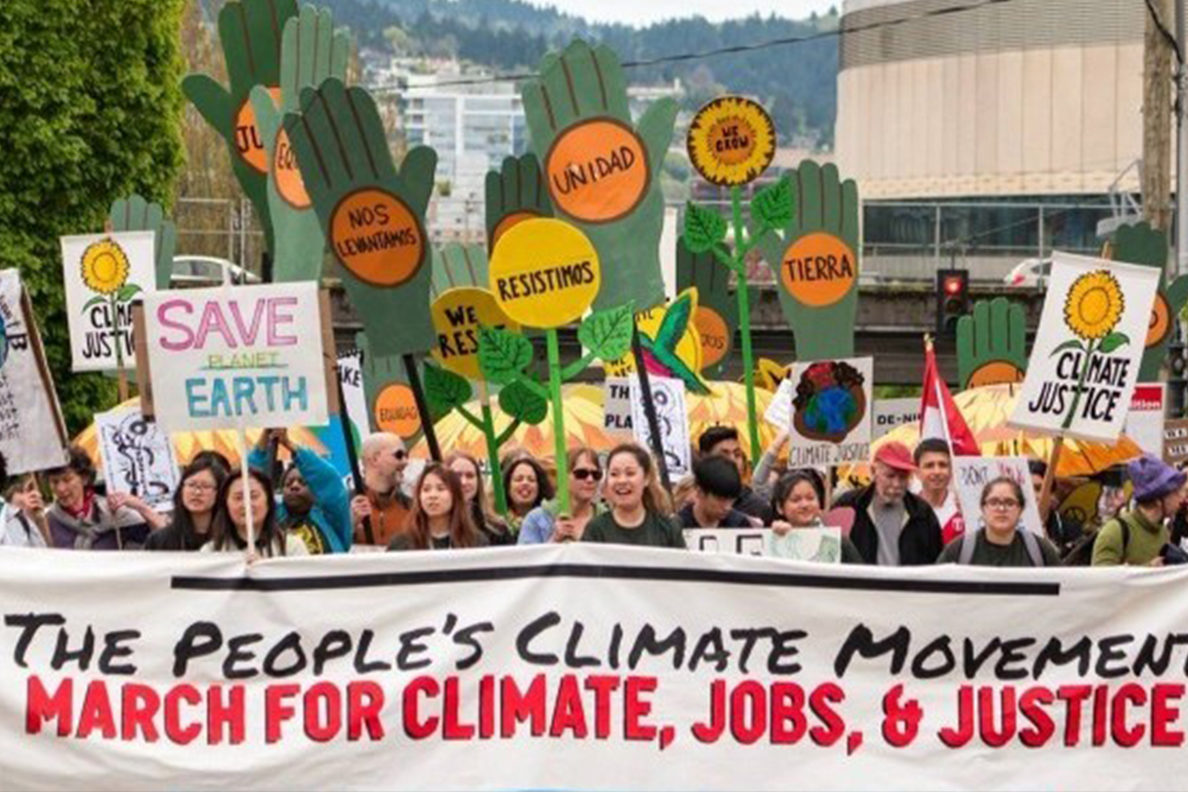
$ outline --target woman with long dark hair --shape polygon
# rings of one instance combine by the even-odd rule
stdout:
[[[214,458],[208,456],[193,461],[183,469],[180,484],[174,494],[173,501],[172,521],[169,525],[151,533],[145,544],[145,550],[166,551],[197,551],[208,541],[217,509],[219,490],[227,476],[227,469]]]
[[[772,508],[777,518],[772,525],[773,532],[778,536],[783,536],[794,530],[825,527],[823,519],[826,501],[826,489],[824,477],[816,469],[802,468],[788,471],[778,479],[773,489]],[[862,564],[863,560],[858,550],[847,537],[841,536],[840,559],[842,563]]]
[[[406,528],[392,539],[388,547],[388,551],[454,549],[484,547],[488,545],[486,538],[474,525],[458,476],[440,463],[429,463],[419,477],[414,491],[413,510]]]
[[[465,451],[456,450],[445,456],[444,465],[458,477],[465,500],[469,507],[473,523],[484,535],[492,546],[499,546],[513,544],[514,540],[505,521],[492,511],[486,495],[482,472],[477,458]]]
[[[682,532],[673,518],[670,500],[659,482],[655,463],[647,450],[634,443],[625,443],[614,448],[607,457],[605,495],[611,510],[593,519],[586,525],[581,541],[677,548],[686,548]]]
[[[523,521],[527,514],[547,500],[554,497],[554,489],[543,466],[532,456],[526,454],[510,457],[503,464],[503,480],[509,508],[508,516],[509,526],[513,533],[518,534]]]
[[[303,556],[308,554],[305,544],[298,538],[283,531],[277,524],[272,486],[267,476],[260,471],[249,467],[247,471],[247,495],[245,499],[244,469],[233,470],[224,480],[219,490],[217,502],[218,512],[212,524],[211,538],[200,550],[204,552],[241,552],[247,549],[247,531],[249,508],[251,513],[255,547],[248,557]]]

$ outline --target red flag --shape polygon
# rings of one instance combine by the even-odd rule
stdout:
[[[931,339],[926,339],[925,348],[926,355],[920,418],[920,439],[940,438],[946,441],[955,456],[980,456],[980,449],[977,442],[956,405],[945,381],[940,375]]]

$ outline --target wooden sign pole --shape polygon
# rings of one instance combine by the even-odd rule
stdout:
[[[1039,496],[1039,510],[1041,519],[1045,525],[1049,516],[1051,495],[1054,485],[1056,470],[1062,454],[1064,439],[1064,435],[1059,435],[1054,438],[1052,451],[1047,462],[1047,467]]]

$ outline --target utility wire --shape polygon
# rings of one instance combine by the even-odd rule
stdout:
[[[1154,4],[1153,0],[1145,0],[1145,5],[1150,16],[1158,31],[1172,49],[1175,54],[1178,63],[1182,66],[1184,63],[1184,57],[1179,43],[1176,38],[1167,27],[1160,15],[1159,11]],[[1176,0],[1176,2],[1182,2],[1185,0]]]

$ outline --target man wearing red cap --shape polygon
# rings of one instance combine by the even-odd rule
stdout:
[[[869,487],[844,493],[835,503],[835,507],[850,507],[855,514],[850,538],[866,563],[884,566],[900,566],[933,564],[943,549],[941,529],[933,510],[925,501],[908,491],[910,476],[916,470],[911,451],[902,442],[887,442],[879,448],[873,460],[873,482]]]

